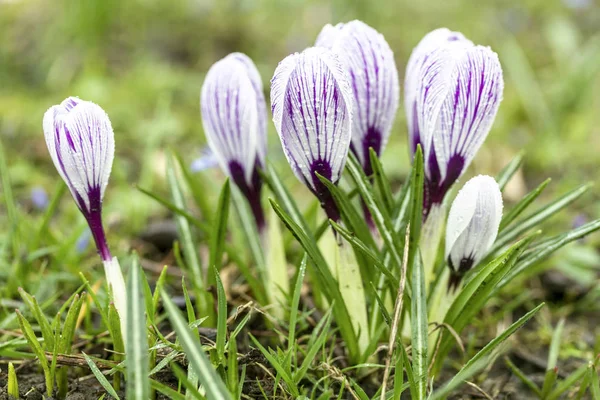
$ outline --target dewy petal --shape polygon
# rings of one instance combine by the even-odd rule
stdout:
[[[492,177],[481,175],[468,181],[458,194],[452,205],[448,218],[446,234],[446,258],[454,272],[461,274],[479,262],[486,254],[496,239],[502,215],[503,204],[500,189],[497,183]]]
[[[233,174],[239,171],[232,171],[232,166],[241,170],[247,184],[251,186],[252,176],[257,159],[262,163],[264,159],[266,140],[266,111],[260,78],[250,59],[241,53],[233,53],[213,65],[208,72],[201,90],[201,110],[204,129],[208,143],[217,158],[222,169],[234,180]]]
[[[101,203],[109,178],[114,156],[114,135],[108,115],[97,104],[73,98],[69,98],[60,105],[51,107],[44,116],[43,125],[46,142],[53,161],[59,173],[68,186],[79,207],[87,218],[92,212],[100,211]]]
[[[475,46],[462,53],[456,61],[438,117],[436,137],[433,141],[442,179],[446,177],[449,161],[455,156],[461,156],[464,161],[463,172],[470,163],[487,136],[495,119],[502,97],[504,85],[501,66],[497,56],[489,47]]]
[[[326,25],[317,38],[316,45],[328,48],[338,55],[341,61],[348,70],[354,101],[352,137],[352,146],[353,150],[363,165],[370,169],[369,147],[373,148],[380,155],[388,140],[398,106],[399,96],[399,88],[398,75],[393,53],[383,35],[361,21],[356,20],[347,23],[334,26]]]
[[[427,60],[431,53],[438,49],[449,45],[469,47],[473,46],[472,42],[464,37],[460,32],[453,32],[446,28],[439,28],[426,35],[413,50],[407,64],[404,86],[404,103],[407,120],[409,135],[409,145],[411,154],[414,154],[417,144],[421,144],[421,137],[417,117],[416,104],[417,92],[421,76],[423,65]]]
[[[278,65],[271,82],[271,100],[274,124],[279,134],[284,152],[296,176],[319,196],[320,182],[316,176],[316,171],[335,183],[339,180],[346,161],[351,138],[352,116],[352,93],[349,86],[347,74],[335,54],[324,48],[312,47],[299,54],[290,55]]]

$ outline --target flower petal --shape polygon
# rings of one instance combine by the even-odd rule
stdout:
[[[108,182],[114,156],[114,134],[107,114],[96,104],[78,99],[70,98],[61,105],[51,107],[45,114],[43,124],[46,142],[55,165],[60,175],[64,179],[82,211],[87,214],[99,210],[106,186]]]
[[[469,47],[474,45],[471,41],[467,39],[459,32],[453,32],[446,28],[439,28],[426,35],[419,43],[412,52],[407,65],[406,71],[404,88],[405,98],[405,109],[407,120],[409,135],[409,143],[411,154],[414,154],[417,144],[421,143],[420,132],[417,117],[416,104],[417,92],[421,76],[423,65],[427,60],[431,53],[438,49],[448,45]]]
[[[259,73],[253,61],[246,55],[242,53],[237,52],[227,56],[233,58],[244,65],[247,74],[252,83],[255,92],[258,121],[258,140],[257,147],[258,159],[261,166],[265,165],[267,146],[267,115],[266,104],[263,91],[263,84]]]
[[[468,181],[458,194],[453,203],[449,214],[446,232],[446,258],[455,272],[462,273],[478,263],[486,254],[496,239],[502,215],[502,196],[498,185],[492,177],[481,175]]]
[[[209,145],[217,158],[222,169],[234,180],[232,166],[241,170],[246,181],[249,185],[253,173],[260,143],[259,135],[263,134],[265,126],[261,127],[259,114],[260,104],[254,84],[248,73],[248,66],[246,62],[241,62],[239,53],[234,53],[215,63],[208,72],[201,90],[201,110],[205,134]]]
[[[351,137],[352,111],[352,97],[347,76],[336,56],[325,48],[308,48],[302,53],[289,56],[280,63],[271,82],[271,99],[274,123],[280,137],[285,154],[296,176],[315,192],[319,186],[319,181],[313,173],[319,172],[335,183],[339,180],[346,160]]]
[[[363,165],[370,165],[368,148],[372,146],[379,155],[385,147],[393,124],[398,106],[399,90],[398,75],[393,53],[383,35],[361,21],[355,20],[347,23],[334,26],[326,25],[317,38],[316,45],[328,48],[338,55],[349,72],[351,88],[354,96],[353,130],[352,135],[352,148]]]
[[[497,55],[487,47],[475,46],[462,53],[455,61],[455,65],[451,72],[451,76],[446,89],[446,94],[437,118],[436,129],[439,133],[433,141],[442,178],[446,176],[448,165],[453,156],[460,156],[464,161],[463,172],[470,163],[487,136],[495,119],[502,97],[504,83],[500,64]]]

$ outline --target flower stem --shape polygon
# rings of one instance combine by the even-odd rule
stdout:
[[[123,341],[125,342],[126,338],[126,333],[127,306],[126,299],[127,299],[126,288],[120,265],[117,258],[115,256],[109,260],[103,260],[106,278],[109,289],[112,294],[112,298],[116,309],[119,315],[120,322]]]

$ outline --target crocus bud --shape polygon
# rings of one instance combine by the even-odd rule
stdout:
[[[451,271],[450,286],[456,286],[460,281],[461,277],[484,257],[496,239],[502,216],[503,203],[500,189],[496,181],[490,176],[480,175],[469,180],[459,192],[452,204],[448,218],[446,230],[446,247],[445,256]]]
[[[426,181],[424,197],[424,217],[426,218],[431,207],[442,202],[448,190],[467,168],[490,131],[501,101],[504,86],[501,66],[497,54],[487,47],[474,45],[460,34],[443,29],[435,31],[426,36],[413,52],[407,69],[406,82],[406,109],[409,127],[411,151],[420,143],[424,152]]]
[[[91,102],[69,97],[59,105],[52,106],[44,115],[43,126],[46,143],[52,159],[60,175],[66,183],[78,206],[87,221],[98,251],[103,261],[107,281],[112,290],[115,306],[121,318],[122,332],[125,332],[126,308],[126,290],[120,266],[116,257],[112,257],[107,244],[101,216],[103,198],[111,171],[115,147],[113,130],[108,116],[102,108]]]
[[[295,175],[315,194],[330,219],[339,220],[339,212],[327,188],[318,178],[316,172],[335,184],[339,181],[347,158],[351,137],[353,99],[347,72],[343,68],[336,55],[325,48],[313,47],[286,57],[278,66],[271,81],[271,101],[274,124],[279,135],[284,152]]]
[[[43,125],[45,138],[51,157],[60,175],[66,183],[77,204],[87,221],[101,257],[104,261],[112,259],[106,240],[101,218],[102,202],[105,190],[108,183],[114,156],[114,135],[109,118],[102,108],[92,102],[84,101],[74,97],[69,97],[60,104],[52,107],[44,114]]]
[[[316,41],[316,45],[328,48],[337,54],[349,73],[350,85],[354,99],[352,134],[351,148],[361,163],[367,175],[373,174],[370,161],[369,148],[373,148],[377,155],[381,154],[387,143],[397,110],[399,98],[399,89],[398,74],[393,53],[383,35],[361,21],[355,20],[347,23],[341,23],[334,26],[328,24],[323,28]]]
[[[209,145],[221,168],[240,189],[249,202],[258,226],[261,231],[265,223],[263,210],[260,203],[260,196],[262,183],[257,169],[264,167],[266,151],[266,109],[261,78],[251,59],[242,53],[232,53],[214,64],[207,74],[201,90],[201,111],[205,135]]]

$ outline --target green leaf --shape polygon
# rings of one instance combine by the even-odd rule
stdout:
[[[256,347],[260,350],[263,355],[271,365],[277,372],[281,377],[288,387],[288,389],[292,395],[295,397],[299,396],[299,391],[297,387],[294,380],[283,365],[265,348],[258,341],[253,335],[249,334],[250,338]]]
[[[296,384],[299,384],[305,376],[310,366],[317,354],[323,347],[327,339],[330,329],[331,311],[329,309],[317,326],[313,331],[312,336],[316,336],[316,338],[311,344],[300,367],[293,373],[293,379]]]
[[[362,242],[370,249],[377,249],[377,246],[371,234],[370,229],[366,222],[364,217],[360,215],[350,201],[348,197],[341,189],[326,178],[316,173],[319,180],[327,187],[340,211],[342,218],[347,224],[349,228],[359,239]]]
[[[306,252],[300,264],[298,271],[295,285],[292,300],[290,307],[290,317],[288,327],[288,351],[291,353],[295,343],[296,325],[297,318],[302,287],[306,270],[307,262],[307,257]]]
[[[211,235],[210,246],[210,259],[209,264],[210,268],[220,269],[224,246],[225,237],[227,230],[227,224],[229,212],[230,198],[230,188],[229,179],[227,179],[224,184],[220,194],[217,206],[217,211]]]
[[[500,224],[499,231],[501,232],[525,210],[543,191],[550,182],[551,181],[550,177],[543,182],[534,190],[529,193],[522,199],[507,213],[503,217]]]
[[[217,324],[216,347],[217,354],[219,363],[221,363],[224,359],[227,330],[227,301],[225,291],[218,271],[214,268],[214,273],[217,290],[218,309],[217,312]]]
[[[75,295],[72,301],[71,306],[68,311],[65,320],[61,337],[59,340],[60,344],[58,347],[58,352],[65,354],[70,354],[76,327],[77,319],[79,316],[81,308],[85,299],[85,293],[82,293],[81,297],[77,295]]]
[[[464,328],[481,309],[485,304],[491,295],[497,288],[498,283],[514,265],[519,256],[533,239],[534,235],[530,235],[514,245],[503,254],[483,267],[478,269],[469,281],[464,286],[451,305],[443,321],[453,327],[455,331],[459,334]],[[448,332],[442,331],[441,342],[433,368],[434,374],[438,373],[446,356],[454,342],[453,338]]]
[[[376,268],[387,278],[397,291],[398,284],[398,280],[386,266],[381,261],[380,256],[376,253],[351,232],[346,229],[332,220],[328,220],[333,229],[339,233],[347,241],[352,245],[355,250],[366,256],[369,260],[373,262],[372,266]]]
[[[423,400],[427,398],[428,366],[428,333],[427,310],[427,296],[425,290],[425,272],[420,257],[417,256],[412,269],[412,280],[411,284],[412,290],[411,313],[412,347],[412,367],[416,382],[416,395],[415,399]]]
[[[540,388],[515,365],[511,361],[508,357],[505,360],[506,364],[513,373],[524,384],[528,387],[539,397],[541,397],[541,393]]]
[[[521,166],[523,162],[524,156],[524,152],[521,152],[511,160],[510,163],[505,166],[496,177],[495,179],[499,186],[501,190],[503,190],[512,177],[518,170]]]
[[[44,373],[46,386],[46,392],[48,396],[52,396],[54,384],[50,369],[44,352],[30,324],[22,315],[19,310],[15,310],[20,328],[32,351],[38,359],[42,367]]]
[[[198,400],[204,400],[200,393],[195,383],[188,381],[186,374],[181,367],[180,367],[175,363],[171,363],[170,366],[171,370],[174,374],[180,384],[184,386],[186,390],[186,399],[192,398]]]
[[[411,176],[410,219],[409,249],[407,263],[407,275],[412,276],[411,271],[418,261],[419,243],[421,235],[421,229],[423,217],[423,209],[424,171],[422,150],[420,145],[418,145],[414,156]]]
[[[546,398],[545,400],[556,400],[560,398],[560,396],[568,390],[572,388],[575,383],[584,377],[588,369],[588,365],[583,365],[576,370],[566,378],[559,383],[554,389]]]
[[[332,305],[335,319],[339,327],[340,332],[346,343],[350,357],[355,361],[360,355],[358,348],[357,338],[354,332],[350,316],[342,298],[337,282],[332,275],[330,269],[318,248],[314,240],[297,224],[292,219],[278,204],[271,199],[269,200],[275,212],[300,243],[310,257],[319,276],[319,281],[324,287],[326,296]]]
[[[466,363],[444,388],[437,392],[432,397],[432,399],[446,398],[446,395],[452,390],[475,373],[479,369],[475,368],[478,365],[482,366],[487,364],[491,357],[493,352],[498,350],[499,346],[504,342],[538,312],[545,304],[542,303],[515,322],[507,329],[491,341]]]
[[[380,234],[392,257],[392,259],[395,263],[395,267],[399,270],[402,264],[401,247],[400,249],[401,242],[393,227],[391,219],[385,210],[377,204],[372,192],[372,188],[359,163],[354,155],[350,154],[348,160],[346,167],[350,173],[365,203],[371,214]]]
[[[185,396],[178,392],[172,389],[168,386],[160,382],[153,379],[150,379],[150,386],[155,390],[163,394],[168,398],[174,400],[186,400]]]
[[[149,373],[149,350],[146,324],[145,309],[145,298],[142,283],[142,273],[137,255],[134,253],[132,265],[127,287],[127,317],[126,324],[127,328],[125,345],[126,345],[127,399],[145,400],[150,397],[150,385],[148,377]]]
[[[598,372],[596,371],[596,367],[592,364],[590,367],[590,374],[591,376],[590,387],[593,400],[600,400],[600,385],[599,381]]]
[[[44,344],[45,348],[49,351],[54,348],[54,334],[49,322],[39,305],[35,297],[30,295],[21,288],[19,288],[18,291],[21,297],[25,303],[31,311],[36,321],[40,327],[41,332],[44,339]]]
[[[567,244],[583,237],[591,233],[600,229],[600,219],[598,219],[573,230],[565,234],[558,235],[542,243],[542,245],[537,245],[535,247],[540,249],[522,257],[514,268],[510,270],[500,283],[498,287],[503,287],[518,275],[524,272],[542,260],[546,258]]]
[[[176,205],[158,195],[138,186],[137,189],[144,194],[153,199],[171,211],[175,214],[184,218],[190,223],[192,224],[202,232],[205,233],[211,229],[208,226],[196,217],[189,213],[182,207]]]
[[[267,163],[266,171],[261,171],[261,176],[274,194],[278,202],[282,205],[282,209],[288,214],[289,218],[305,232],[310,232],[310,228],[303,217],[291,195],[281,180],[276,170],[271,163]]]
[[[264,280],[264,276],[266,269],[266,261],[260,237],[256,225],[255,220],[249,207],[246,200],[235,184],[231,189],[231,193],[236,211],[241,223],[242,229],[258,271],[263,279],[259,281],[251,273],[249,269],[244,269],[245,262],[238,263],[239,268],[253,290],[257,299],[260,304],[267,304],[266,295],[264,292],[264,285],[260,285]],[[231,251],[228,250],[228,254],[231,256]]]
[[[589,190],[593,186],[590,184],[586,184],[568,193],[551,203],[542,207],[521,220],[512,227],[501,232],[492,249],[489,253],[493,254],[508,243],[529,230],[537,226],[549,218],[575,201]]]
[[[188,326],[176,306],[169,297],[167,293],[163,291],[161,297],[168,317],[175,331],[187,357],[191,368],[195,371],[201,383],[204,387],[206,391],[206,396],[208,400],[232,399],[219,375],[217,374],[203,350],[198,340],[192,335]]]
[[[19,397],[18,381],[14,366],[12,362],[9,362],[8,367],[8,376],[7,393],[10,399],[11,395],[14,399],[18,399]]]
[[[190,225],[188,219],[177,214],[175,218],[180,236],[187,267],[191,269],[192,274],[194,281],[195,287],[204,287],[204,280],[202,276],[202,270],[199,257],[197,252]],[[185,204],[182,189],[177,178],[172,159],[168,159],[166,174],[174,205],[180,209],[185,209]]]
[[[376,185],[379,190],[383,203],[389,213],[394,209],[394,202],[390,185],[389,181],[384,171],[379,158],[377,154],[373,148],[369,148],[369,153],[371,165],[373,172],[373,176]]]
[[[120,400],[120,398],[115,390],[104,375],[99,369],[91,358],[86,354],[82,353],[90,369],[98,381],[101,385],[108,393],[111,396],[115,399]]]
[[[16,261],[20,255],[20,241],[19,226],[20,220],[14,196],[13,195],[9,172],[6,159],[6,154],[1,140],[0,143],[0,182],[2,183],[3,197],[9,224],[8,230],[11,234],[9,236],[12,246],[13,258],[14,256]]]

